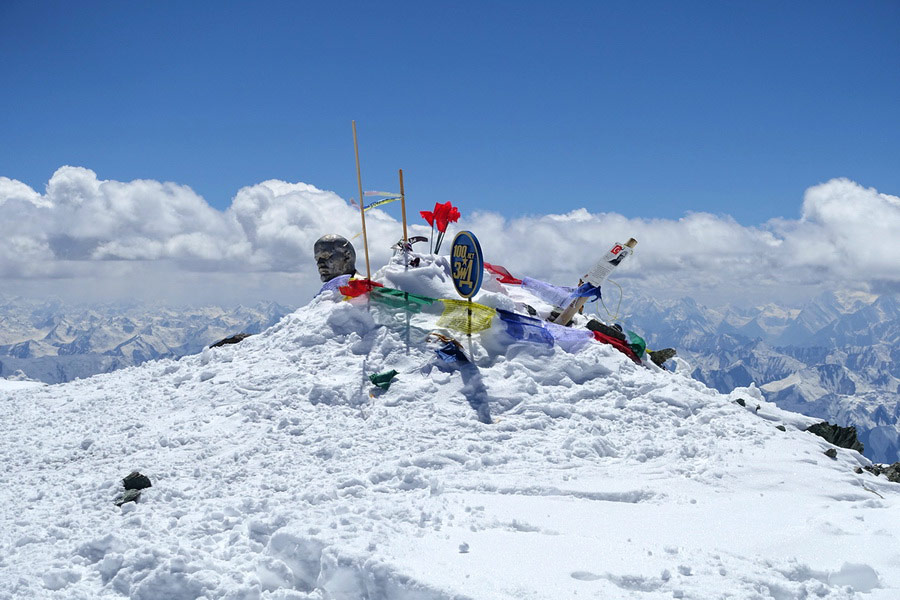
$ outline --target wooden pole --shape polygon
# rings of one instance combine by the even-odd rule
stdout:
[[[363,202],[363,192],[361,180],[361,175],[357,135],[355,119],[352,123],[356,161],[356,165],[359,193],[359,202],[364,243],[366,264],[367,280],[371,280],[371,276],[369,254],[367,242],[367,238],[365,216],[365,212]]]
[[[399,179],[401,202],[402,217],[403,231],[403,237],[404,245],[408,239],[406,213],[405,198],[404,185],[403,172],[401,168],[399,171]]]

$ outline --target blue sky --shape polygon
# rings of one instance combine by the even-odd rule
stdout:
[[[900,2],[456,2],[452,3],[174,2],[4,2],[0,3],[0,175],[23,181],[40,192],[55,169],[66,164],[92,168],[101,179],[173,181],[190,186],[216,208],[225,209],[238,189],[270,178],[307,182],[349,198],[357,195],[350,120],[358,120],[365,189],[396,189],[396,169],[404,168],[408,194],[416,209],[451,199],[465,211],[485,208],[512,217],[570,210],[615,211],[627,216],[677,218],[692,210],[728,214],[747,226],[778,216],[797,218],[805,188],[835,177],[846,177],[889,194],[900,192],[897,148],[900,133]]]

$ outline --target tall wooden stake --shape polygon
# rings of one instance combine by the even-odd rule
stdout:
[[[363,201],[363,190],[361,180],[361,175],[357,135],[355,119],[352,123],[354,142],[359,193],[359,201],[362,227],[362,231],[364,242],[366,265],[367,280],[371,280],[371,276],[369,254],[367,242],[367,238],[364,206]]]
[[[404,245],[408,239],[406,214],[404,184],[403,173],[402,168],[399,171],[399,181],[401,201],[402,218],[403,230],[403,237]]]

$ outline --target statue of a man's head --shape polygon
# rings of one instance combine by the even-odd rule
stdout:
[[[314,246],[314,254],[321,281],[326,282],[340,275],[356,273],[355,263],[356,253],[351,243],[344,237],[334,234],[327,234],[318,239]]]

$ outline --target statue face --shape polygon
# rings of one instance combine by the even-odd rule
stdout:
[[[314,245],[314,254],[321,281],[326,282],[340,275],[355,273],[355,251],[349,241],[340,236],[329,234],[319,239]]]

